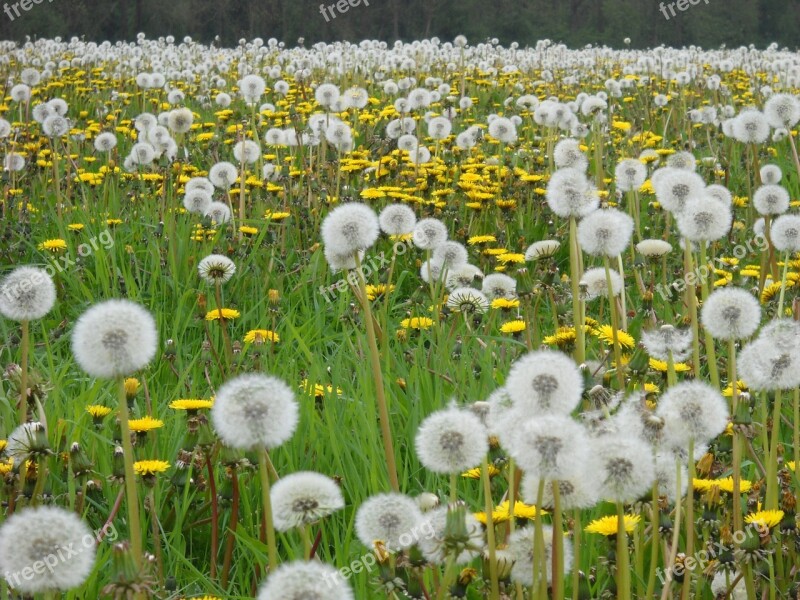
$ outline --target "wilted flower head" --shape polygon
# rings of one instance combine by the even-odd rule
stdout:
[[[595,210],[580,221],[577,230],[578,241],[583,251],[591,255],[600,255],[613,258],[622,253],[630,242],[634,224],[633,219],[625,213],[616,209],[610,208],[602,210]]]
[[[445,284],[448,290],[453,290],[460,287],[469,287],[476,278],[483,278],[483,272],[477,267],[468,263],[466,263],[447,271]]]
[[[334,567],[316,560],[310,561],[297,561],[280,564],[274,571],[269,574],[258,590],[257,600],[295,600],[299,599],[316,600],[354,600],[354,596],[351,588],[342,574]]]
[[[9,583],[19,592],[27,594],[38,594],[44,592],[64,592],[78,587],[86,580],[93,568],[95,557],[95,537],[89,527],[73,512],[57,507],[41,506],[33,508],[25,508],[8,517],[0,528],[0,568]],[[9,577],[23,573],[31,573],[30,577]],[[47,564],[47,568],[36,569],[35,565]]]
[[[356,534],[361,542],[371,549],[376,541],[381,541],[389,551],[399,551],[417,542],[416,527],[423,517],[416,500],[403,494],[397,493],[385,493],[372,496],[362,503],[356,514],[355,527]]]
[[[232,277],[236,270],[235,263],[226,256],[218,254],[212,254],[202,259],[198,265],[198,271],[201,278],[208,283],[212,285],[226,283]]]
[[[230,447],[244,449],[265,448],[270,449],[281,445],[291,438],[297,426],[299,409],[293,390],[279,378],[256,373],[251,373],[238,376],[225,382],[218,390],[211,413],[213,425],[223,442]]]
[[[561,244],[556,240],[544,240],[535,242],[528,247],[525,253],[525,261],[531,261],[551,257],[559,250]]]
[[[728,423],[728,410],[727,403],[718,390],[703,382],[697,381],[683,381],[668,388],[660,398],[656,414],[664,420],[664,442],[669,447],[688,447],[690,439],[697,444],[705,444],[724,431]]]
[[[447,227],[440,220],[433,218],[425,218],[417,222],[413,230],[413,235],[412,240],[415,246],[421,249],[427,250],[431,250],[448,239]]]
[[[331,252],[337,255],[352,255],[356,252],[371,247],[377,239],[380,231],[378,217],[370,207],[361,203],[350,202],[342,204],[333,209],[324,219],[321,226],[321,234],[324,245],[330,248]]]
[[[56,299],[56,289],[52,279],[45,270],[34,267],[23,266],[15,269],[0,281],[0,312],[5,318],[19,322],[39,319],[45,316],[52,308]]]
[[[4,450],[5,455],[13,460],[15,465],[19,465],[23,462],[29,460],[35,460],[41,457],[51,454],[50,446],[45,431],[44,426],[39,422],[26,422],[15,428],[7,437],[7,444]]]
[[[129,375],[147,365],[155,356],[158,340],[158,335],[154,318],[144,307],[131,301],[115,299],[97,303],[82,314],[74,326],[72,337],[72,350],[76,360],[82,369],[91,376],[99,378],[111,378]]]
[[[580,400],[583,390],[584,380],[575,362],[566,354],[552,350],[532,351],[516,361],[512,366],[504,387],[512,401],[514,408],[527,415],[535,416],[545,414],[555,414],[566,415],[572,412]]]
[[[405,235],[412,232],[416,223],[416,216],[413,210],[405,204],[392,204],[385,207],[379,214],[379,225],[382,231],[388,235]]]
[[[745,290],[736,288],[727,288],[714,291],[702,306],[701,315],[701,321],[704,327],[710,333],[713,338],[722,340],[739,339],[750,337],[757,330],[761,316],[761,310],[757,299]]]
[[[431,471],[444,474],[457,473],[474,467],[481,462],[488,450],[488,437],[486,429],[478,417],[466,410],[453,407],[433,412],[421,424],[416,434],[415,443],[417,453],[422,464]]]
[[[274,523],[276,530],[283,531],[302,526],[312,524],[343,508],[344,501],[340,487],[333,479],[317,472],[306,471],[293,473],[282,478],[272,486],[271,495]]]

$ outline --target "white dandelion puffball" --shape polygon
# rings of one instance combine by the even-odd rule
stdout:
[[[502,432],[500,439],[503,445],[525,473],[538,478],[554,481],[567,477],[588,460],[590,448],[586,428],[567,415],[546,415],[526,419],[526,415],[520,411],[513,411],[518,415],[517,426],[506,432]]]
[[[229,162],[223,161],[213,165],[210,169],[208,177],[211,182],[216,188],[226,190],[233,186],[238,175],[238,172],[235,166]]]
[[[102,132],[94,139],[94,146],[97,152],[109,152],[117,146],[117,138],[112,132]]]
[[[681,213],[688,199],[700,195],[705,188],[705,184],[701,176],[694,172],[683,169],[678,169],[670,167],[665,167],[652,176],[652,184],[658,201],[664,209],[673,213]]]
[[[716,572],[711,583],[711,591],[715,598],[722,597],[728,597],[732,600],[745,600],[748,598],[745,579],[739,576],[739,573],[735,571],[729,573],[726,569],[722,569]],[[737,582],[729,596],[726,596],[727,591],[735,581]]]
[[[688,240],[701,243],[707,241],[715,241],[725,236],[730,230],[733,218],[731,207],[713,196],[706,195],[688,199],[682,211],[677,214],[676,222],[681,235]]]
[[[296,600],[301,598],[311,600],[354,600],[352,589],[340,572],[330,565],[315,560],[313,561],[297,561],[281,564],[270,574],[259,588],[256,600]]]
[[[503,143],[512,143],[516,141],[517,137],[517,131],[513,121],[504,117],[497,117],[489,123],[488,131],[489,135]]]
[[[471,264],[467,263],[447,271],[445,286],[451,291],[460,287],[469,287],[476,278],[483,278],[483,273],[479,268]]]
[[[738,115],[734,120],[732,124],[732,129],[733,137],[738,141],[749,144],[759,144],[763,143],[768,139],[770,131],[770,126],[768,121],[764,114],[756,110],[745,110]]]
[[[450,240],[446,240],[433,249],[432,259],[443,266],[443,268],[450,269],[458,267],[468,262],[468,252],[462,243]]]
[[[749,338],[757,330],[761,317],[761,310],[758,300],[746,290],[737,288],[726,288],[713,291],[702,306],[701,313],[701,323],[713,338],[723,340]]]
[[[771,227],[771,239],[775,248],[781,252],[795,252],[800,251],[800,215],[792,214],[785,214],[776,218]]]
[[[584,299],[588,301],[601,297],[616,296],[620,294],[623,286],[623,280],[620,274],[614,269],[609,269],[609,274],[611,277],[611,288],[609,291],[607,274],[604,268],[600,267],[586,270],[579,283]]]
[[[203,191],[211,197],[215,191],[215,187],[207,177],[193,177],[188,180],[184,186],[185,193],[198,189]]]
[[[645,239],[638,243],[635,247],[637,251],[644,257],[653,259],[660,258],[671,252],[673,249],[672,245],[668,242],[658,239]]]
[[[185,133],[190,130],[195,116],[189,108],[181,108],[175,109],[169,112],[167,122],[169,129],[176,133]]]
[[[75,325],[72,335],[72,351],[80,367],[91,376],[99,378],[111,378],[129,375],[147,365],[155,355],[158,343],[158,334],[155,321],[150,312],[140,305],[132,301],[115,299],[98,303],[91,307],[81,315]]]
[[[622,192],[635,191],[639,190],[644,183],[647,177],[647,168],[640,160],[634,159],[625,159],[619,162],[615,170],[616,187]]]
[[[480,419],[469,411],[453,407],[433,412],[420,425],[415,438],[416,451],[422,464],[432,472],[445,474],[458,473],[474,467],[479,464],[488,451],[488,433]]]
[[[344,507],[344,501],[341,490],[336,482],[331,478],[316,472],[307,471],[294,473],[284,477],[274,484],[270,492],[275,529],[282,532],[305,525],[312,524]]]
[[[792,129],[800,120],[800,101],[796,96],[789,94],[773,94],[766,102],[764,106],[764,115],[770,126],[777,129],[781,128]]]
[[[225,224],[231,220],[231,210],[226,203],[217,201],[212,201],[206,208],[204,215],[212,219],[215,224]]]
[[[593,439],[593,450],[599,460],[601,476],[600,494],[602,498],[617,502],[633,502],[650,491],[655,478],[655,468],[652,445],[637,437],[626,437],[613,433]]]
[[[586,171],[588,167],[589,163],[588,159],[580,148],[580,142],[574,139],[567,138],[558,142],[554,149],[554,163],[557,168],[574,168],[580,171]]]
[[[561,243],[556,240],[543,240],[541,241],[535,242],[528,247],[525,253],[525,261],[532,261],[551,257],[559,250]]]
[[[466,314],[483,314],[488,310],[490,303],[487,297],[480,291],[470,287],[461,287],[452,290],[448,296],[447,307],[454,311]]]
[[[213,200],[211,195],[204,189],[198,187],[193,189],[187,189],[183,201],[183,205],[187,212],[204,215],[209,208]]]
[[[381,230],[388,235],[405,235],[410,234],[413,230],[417,220],[414,211],[406,205],[402,204],[392,204],[385,207],[379,214],[379,225]]]
[[[89,527],[73,512],[55,507],[42,506],[34,508],[25,508],[9,517],[0,528],[0,572],[4,573],[6,580],[19,592],[27,594],[38,594],[44,592],[66,591],[78,587],[87,579],[93,568],[95,556],[95,537]],[[31,577],[12,577],[23,572],[33,573]],[[36,569],[36,565],[47,564],[47,568]]]
[[[39,319],[46,315],[53,308],[56,298],[56,289],[52,279],[45,270],[34,267],[23,266],[15,269],[0,281],[0,312],[5,318],[19,322]]]
[[[596,189],[590,182],[584,173],[576,169],[559,169],[552,175],[547,187],[546,198],[548,205],[554,213],[561,217],[571,217],[582,218],[599,207],[599,196]]]
[[[791,199],[788,191],[783,187],[777,184],[760,186],[753,195],[753,205],[757,212],[762,215],[775,215],[785,213],[789,208]]]
[[[235,263],[226,256],[218,254],[212,254],[202,259],[198,265],[198,273],[203,280],[210,284],[225,283],[230,280],[236,270]]]
[[[592,508],[600,501],[598,494],[599,483],[597,463],[590,455],[588,460],[577,468],[574,473],[564,473],[558,481],[561,508],[564,510]],[[525,503],[536,505],[540,479],[525,473],[520,484],[520,494]],[[553,508],[554,500],[552,482],[546,482],[542,503],[542,508]]]
[[[225,382],[218,390],[211,412],[212,422],[215,430],[226,445],[241,449],[276,448],[291,438],[297,426],[299,418],[299,410],[293,390],[284,382],[278,378],[257,373],[251,373],[238,376]]]
[[[584,387],[584,379],[573,359],[561,352],[553,350],[542,350],[531,352],[518,359],[512,366],[504,386],[513,403],[515,409],[526,415],[535,416],[546,414],[555,414],[566,415],[572,412],[580,400]]]
[[[482,284],[482,291],[487,297],[492,300],[500,298],[512,299],[516,297],[516,291],[517,281],[513,278],[503,273],[492,273],[484,278]]]
[[[508,549],[509,556],[514,561],[511,570],[511,581],[530,587],[533,583],[533,571],[535,528],[530,525],[515,531],[509,538]],[[546,568],[546,578],[549,585],[552,581],[553,551],[552,539],[553,535],[553,528],[545,524],[542,528],[544,543],[544,553]],[[564,573],[568,573],[571,569],[573,558],[572,542],[564,535],[562,546],[563,551]]]
[[[321,236],[324,244],[334,255],[352,255],[356,252],[371,247],[378,238],[380,231],[378,218],[373,209],[363,203],[349,202],[340,205],[333,209],[324,219],[321,226]]]
[[[696,444],[706,444],[725,430],[729,419],[728,404],[717,389],[701,381],[684,381],[670,387],[661,395],[655,415],[664,420],[663,436],[667,445],[688,448],[689,441],[693,439]]]
[[[456,506],[441,506],[426,513],[422,522],[418,525],[418,529],[425,533],[420,537],[418,545],[426,559],[433,564],[442,564],[456,553],[447,554],[445,547],[446,529],[448,517],[448,512]],[[459,540],[458,550],[461,550],[455,556],[455,564],[465,564],[481,554],[484,547],[484,541],[483,526],[471,513],[464,511],[464,529],[467,538]]]
[[[777,165],[769,164],[761,167],[760,172],[761,181],[765,184],[770,185],[774,185],[780,183],[783,174],[781,168]]]
[[[707,195],[724,203],[728,207],[732,207],[733,195],[725,186],[718,184],[712,184],[707,186],[705,191]]]
[[[235,159],[241,163],[252,164],[256,162],[260,156],[261,150],[259,145],[257,142],[250,140],[244,140],[237,143],[234,147],[233,152]]]
[[[741,378],[746,381],[751,391],[769,391],[796,388],[800,383],[800,363],[798,356],[797,347],[792,348],[782,347],[774,342],[771,336],[760,336],[757,340],[744,347],[739,356]]]
[[[413,230],[412,241],[416,247],[425,250],[431,250],[448,239],[448,232],[447,228],[442,221],[434,218],[426,218],[418,221]]]
[[[583,251],[590,255],[614,258],[623,252],[630,242],[634,224],[633,219],[625,213],[616,209],[611,208],[602,210],[595,210],[580,221],[577,230],[578,241]]]
[[[385,493],[372,496],[362,503],[356,512],[355,528],[356,534],[361,542],[368,548],[373,548],[375,541],[382,541],[388,550],[397,551],[407,548],[417,542],[420,535],[417,526],[423,517],[416,500],[403,494],[397,493]]]

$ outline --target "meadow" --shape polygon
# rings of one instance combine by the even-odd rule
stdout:
[[[800,454],[800,183],[795,128],[800,119],[798,54],[777,48],[573,49],[545,40],[532,47],[435,39],[390,45],[375,41],[295,46],[257,39],[229,48],[141,36],[127,45],[62,39],[0,44],[0,155],[3,159],[0,246],[0,599],[333,599],[800,598],[800,538],[796,511]]]

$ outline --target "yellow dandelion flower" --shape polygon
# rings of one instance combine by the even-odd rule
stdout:
[[[598,338],[609,346],[613,344],[613,327],[610,325],[601,325],[596,328],[594,333]],[[623,348],[632,349],[635,347],[635,340],[631,335],[624,331],[618,329],[617,334],[619,343]]]
[[[3,439],[1,440],[0,441],[0,453],[2,453],[5,449],[7,445],[7,440]]]
[[[265,214],[265,219],[276,221],[280,221],[288,218],[292,215],[288,212],[274,211],[267,211]]]
[[[763,290],[760,298],[762,303],[767,303],[771,300],[779,295],[782,287],[782,285],[780,282],[776,282],[769,285],[765,286]],[[786,286],[788,288],[796,285],[792,282],[787,281]]]
[[[519,319],[507,322],[500,326],[500,330],[502,333],[513,334],[519,333],[526,330],[526,325],[524,321]]]
[[[0,460],[0,476],[4,476],[11,472],[14,466],[14,458],[9,458],[6,460]]]
[[[111,413],[112,409],[108,407],[100,405],[90,405],[86,407],[86,411],[95,419],[101,419],[105,417]]]
[[[479,467],[477,467],[464,472],[460,475],[464,478],[475,479],[480,479],[483,470]],[[489,463],[488,467],[488,471],[489,477],[493,477],[497,475],[501,472],[495,465]]]
[[[64,239],[50,239],[43,242],[38,245],[38,249],[41,251],[59,252],[64,250],[68,247]]]
[[[760,269],[756,268],[745,268],[740,271],[740,275],[744,277],[759,277],[760,273]]]
[[[649,358],[649,367],[655,371],[663,373],[667,372],[668,368],[667,362],[659,360],[654,358]],[[687,372],[691,370],[691,368],[688,364],[684,363],[675,363],[675,369],[676,373],[681,372]]]
[[[427,317],[411,317],[413,318],[408,318],[401,321],[401,326],[405,329],[414,329],[419,330],[428,329],[433,326],[434,322],[433,320]]]
[[[491,302],[491,307],[497,309],[502,309],[504,310],[517,308],[520,306],[520,302],[518,299],[496,298]]]
[[[74,223],[72,224],[68,224],[67,227],[68,230],[76,232],[79,232],[84,229],[84,225],[80,223]]]
[[[153,476],[159,473],[165,472],[170,466],[170,462],[159,460],[143,460],[141,461],[137,461],[133,464],[135,473],[144,476]]]
[[[583,529],[589,533],[595,533],[607,536],[617,535],[619,521],[617,515],[611,515],[596,519]],[[641,519],[641,515],[630,515],[626,514],[624,517],[624,525],[625,531],[629,533],[633,531]]]
[[[393,284],[388,286],[388,289],[386,284],[380,284],[376,285],[368,284],[366,287],[366,291],[368,299],[372,301],[379,297],[386,296],[387,294],[392,292],[395,288]]]
[[[467,245],[476,245],[480,244],[496,242],[497,241],[495,235],[478,235],[470,237],[467,241]]]
[[[168,406],[174,410],[196,411],[202,409],[209,409],[213,407],[213,399],[180,399],[172,401]]]
[[[280,341],[279,335],[271,330],[259,329],[255,329],[247,332],[242,340],[246,343],[262,344],[268,341],[275,343]]]
[[[543,343],[547,345],[557,345],[560,347],[566,346],[575,342],[576,338],[576,331],[574,327],[561,327],[552,335],[544,337]]]
[[[140,383],[138,379],[134,378],[126,378],[124,381],[124,387],[125,393],[128,398],[132,398],[136,395],[140,388]]]
[[[238,318],[240,315],[240,311],[233,309],[223,308],[221,309],[215,309],[207,313],[205,319],[208,321],[214,321],[219,319],[226,320],[232,320]]]
[[[110,218],[106,220],[106,224],[110,227],[113,227],[122,223],[122,219]]]
[[[769,528],[771,529],[778,525],[782,520],[784,516],[784,511],[780,510],[762,510],[749,514],[745,519],[745,521],[750,524],[754,524]]]
[[[148,416],[142,417],[143,418],[129,420],[129,427],[132,432],[142,433],[163,427],[164,423],[160,420]]]
[[[521,264],[525,262],[525,258],[524,254],[518,253],[506,253],[500,255],[496,258],[503,264],[515,263],[513,264]]]
[[[746,392],[748,391],[748,387],[743,380],[737,380],[737,387],[738,393]],[[722,392],[723,396],[728,397],[732,397],[733,391],[733,385],[729,384]]]
[[[719,489],[720,492],[733,493],[733,476],[725,478],[712,480],[708,479],[693,479],[693,485],[694,489],[700,492],[706,492],[715,487]],[[752,482],[744,479],[740,479],[740,490],[743,494],[749,492],[752,486]]]
[[[367,199],[374,199],[386,197],[386,193],[380,189],[376,188],[369,188],[361,191],[360,194],[361,197]]]
[[[307,394],[312,395],[318,399],[324,398],[327,395],[335,395],[340,396],[343,392],[339,387],[335,388],[331,385],[313,384],[304,378],[301,382],[299,387],[304,390]]]
[[[250,237],[248,236],[253,236],[258,234],[258,230],[256,227],[248,226],[241,226],[240,225],[239,230],[243,235]]]
[[[644,391],[649,394],[656,394],[660,393],[660,389],[656,384],[650,383],[645,383],[644,386]]]

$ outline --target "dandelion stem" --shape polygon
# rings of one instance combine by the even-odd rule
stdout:
[[[129,413],[124,384],[124,377],[117,377],[119,415],[122,443],[127,507],[128,511],[129,532],[134,561],[137,568],[142,569],[143,551],[141,529],[140,510],[133,464],[133,450],[129,425]]]
[[[234,465],[231,469],[232,496],[231,505],[231,512],[229,528],[230,535],[227,536],[226,542],[220,582],[223,589],[227,589],[230,569],[236,536],[235,534],[238,523],[238,518],[240,498],[238,479],[238,470]]]
[[[630,600],[630,579],[627,534],[625,526],[625,514],[623,502],[616,502],[617,514],[616,556],[616,574],[617,596],[618,600]]]
[[[573,514],[573,553],[575,558],[572,567],[572,600],[578,600],[580,589],[580,561],[582,528],[581,527],[581,513],[580,509],[574,509]]]
[[[777,317],[781,319],[784,315],[784,311],[783,311],[788,270],[790,260],[790,256],[791,252],[787,251],[784,256],[784,263],[782,273],[781,284]]]
[[[732,443],[733,519],[734,531],[742,531],[743,516],[741,501],[741,469],[742,453],[741,434],[737,427],[738,396],[736,352],[736,343],[734,339],[729,339],[729,357],[728,364],[729,380],[732,387],[732,412],[733,418]]]
[[[777,448],[780,437],[781,412],[782,408],[782,389],[775,390],[772,418],[772,425],[770,435],[769,457],[766,466],[767,471],[766,478],[766,493],[765,504],[767,510],[778,510],[778,489],[777,466]]]
[[[560,494],[559,482],[555,480],[551,482],[553,497],[552,545],[552,596],[553,600],[563,600],[564,596],[564,547],[564,540]]]
[[[29,320],[21,320],[22,333],[21,344],[21,359],[20,368],[21,368],[19,409],[19,424],[21,425],[27,422],[28,396],[27,390],[28,384],[28,356],[30,344],[29,327]]]
[[[713,387],[719,389],[719,375],[716,356],[714,340],[709,331],[704,329],[705,348],[709,373]],[[706,241],[700,241],[700,266],[704,268],[709,267],[709,263],[707,257]],[[708,277],[701,277],[701,296],[704,303],[709,295]]]
[[[270,478],[268,468],[269,457],[267,448],[262,448],[259,453],[259,473],[261,481],[264,517],[268,550],[268,558],[267,573],[276,568],[278,560],[276,537],[273,522],[272,509],[270,493]]]
[[[499,600],[499,587],[496,557],[496,545],[494,523],[492,518],[493,508],[493,504],[491,492],[491,482],[489,476],[488,459],[484,456],[482,464],[482,478],[484,497],[484,507],[487,517],[487,538],[489,557],[490,589],[491,589],[490,600]]]
[[[620,391],[624,391],[625,386],[624,373],[624,367],[622,363],[621,350],[618,331],[619,329],[619,321],[618,308],[615,297],[613,293],[613,289],[609,263],[609,257],[604,257],[604,264],[610,309],[612,320],[612,339],[615,364],[615,370]]]
[[[212,448],[206,452],[206,464],[208,472],[209,482],[209,488],[211,507],[211,549],[210,572],[210,578],[215,579],[217,575],[218,533],[218,524],[219,518],[217,493],[215,476],[212,459]]]
[[[573,215],[570,219],[569,229],[570,231],[570,279],[572,295],[573,313],[573,322],[576,332],[576,341],[574,358],[579,365],[585,363],[585,333],[583,325],[580,294],[579,293],[579,284],[581,276],[580,267],[580,249],[578,245],[577,234],[577,224],[576,219]]]
[[[540,510],[543,500],[546,481],[542,478],[539,482],[537,491],[536,510],[536,517],[534,521],[533,562],[533,567],[531,593],[531,598],[540,598],[540,579],[546,578],[546,574],[543,569],[544,565],[544,540]]]
[[[357,251],[354,255],[358,277],[360,293],[359,297],[365,316],[367,339],[369,349],[371,370],[376,390],[376,399],[379,411],[379,418],[383,442],[387,470],[391,486],[394,491],[400,491],[394,451],[383,377],[381,368],[380,355],[377,344],[370,302],[367,297],[366,283]]]
[[[659,555],[660,537],[660,522],[659,491],[658,482],[653,484],[652,493],[651,518],[651,556],[647,587],[645,598],[654,598],[655,582]]]
[[[693,259],[691,245],[691,241],[684,238],[684,257],[685,261],[684,270],[687,285],[686,292],[686,302],[690,315],[692,331],[692,352],[693,370],[695,378],[700,378],[699,326],[697,312],[696,285],[693,278],[689,281],[688,275],[692,272]]]
[[[670,591],[672,580],[672,573],[673,567],[677,553],[680,530],[681,516],[681,495],[682,491],[681,476],[681,466],[680,461],[676,458],[675,464],[676,472],[676,497],[679,499],[676,501],[675,514],[673,525],[673,534],[671,544],[665,565],[665,570],[668,576],[662,591],[661,600],[666,600],[670,597]]]
[[[695,448],[694,439],[690,437],[688,451],[688,486],[686,500],[686,556],[694,556],[694,538],[695,534],[694,511],[694,500],[693,483],[695,476],[695,465],[694,452]],[[693,569],[686,569],[681,596],[682,600],[687,600],[690,596],[693,574]],[[680,525],[677,521],[675,525]]]

